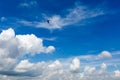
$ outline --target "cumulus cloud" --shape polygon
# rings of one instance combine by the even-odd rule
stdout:
[[[115,70],[114,73],[116,77],[120,77],[120,70]]]
[[[29,62],[28,60],[23,60],[16,66],[15,71],[20,72],[26,72],[27,70],[32,68],[34,64]]]
[[[16,61],[20,58],[27,54],[33,55],[43,53],[50,53],[54,51],[55,50],[54,46],[50,46],[46,47],[43,45],[43,41],[42,39],[37,37],[33,34],[19,35],[15,35],[15,33],[13,29],[12,28],[8,28],[10,29],[4,30],[0,33],[0,67],[1,65],[0,70],[8,69],[8,70],[14,67],[14,64],[16,64]]]
[[[61,61],[62,60],[58,60],[47,62],[42,62],[32,63],[28,60],[23,60],[17,65],[16,66],[15,70],[19,76],[16,76],[12,75],[14,76],[4,75],[0,75],[0,77],[2,80],[11,79],[9,80],[14,80],[18,79],[17,80],[21,79],[30,80],[89,80],[87,79],[92,80],[108,80],[106,79],[113,80],[119,80],[120,78],[119,79],[120,74],[119,76],[120,71],[118,70],[112,71],[114,72],[108,71],[107,72],[107,67],[105,63],[103,63],[98,67],[102,67],[100,69],[93,66],[94,67],[90,67],[89,64],[84,66],[85,65],[80,65],[78,70],[78,67],[77,67],[79,63],[79,59],[77,58],[72,58],[72,61],[71,59],[67,59],[70,60],[68,64],[68,61],[66,59]],[[70,70],[72,69],[68,67],[71,67],[71,62],[73,66],[74,65],[78,71],[79,72],[74,72]],[[106,71],[102,71],[104,70],[106,69]],[[35,76],[30,76],[33,75]],[[74,69],[75,71],[75,68]],[[22,75],[23,74],[25,75]]]
[[[47,53],[51,53],[55,51],[55,47],[51,46],[49,46],[47,47],[45,52]]]
[[[102,63],[101,66],[101,70],[105,71],[107,69],[107,65],[104,63]]]
[[[118,80],[120,79],[119,76],[120,76],[119,73],[120,71],[118,70],[112,71],[114,72],[108,71],[107,72],[107,67],[105,63],[103,63],[98,67],[102,67],[100,69],[95,67],[94,64],[91,68],[89,64],[85,65],[79,64],[82,62],[79,62],[79,58],[73,58],[71,59],[67,58],[69,59],[59,60],[52,61],[46,62],[41,62],[33,63],[28,60],[29,59],[23,60],[21,60],[16,66],[14,70],[15,72],[13,73],[18,75],[13,75],[11,76],[7,75],[3,74],[5,75],[0,75],[0,79],[5,80],[9,79],[12,80],[17,80],[21,79],[30,80],[89,80],[87,79],[92,80],[101,80],[101,79],[105,80],[109,79],[110,80]],[[77,69],[77,72],[73,71],[70,71],[72,70],[70,69],[75,70]],[[69,68],[70,66],[71,68]],[[72,64],[72,67],[71,66]],[[104,70],[106,71],[103,71]]]
[[[42,53],[50,53],[54,51],[55,49],[55,47],[53,46],[49,46],[47,47],[43,45],[43,40],[40,38],[39,38],[33,34],[20,35],[16,35],[14,30],[12,28],[8,28],[10,29],[4,30],[0,33],[0,79],[3,80],[22,80],[20,79],[27,80],[89,80],[119,80],[120,78],[120,74],[119,67],[117,70],[113,71],[109,71],[107,68],[112,67],[110,66],[115,67],[112,65],[118,65],[119,60],[116,60],[116,55],[118,56],[119,54],[113,55],[113,59],[109,60],[105,59],[94,59],[98,57],[97,55],[86,55],[69,58],[53,60],[44,62],[45,61],[31,62],[28,58],[24,59],[20,59],[27,54],[30,55],[34,55]],[[104,56],[106,57],[106,52],[107,54],[108,57],[108,53],[103,50],[102,55],[104,51]],[[112,60],[117,62],[115,62],[111,63],[112,61]],[[112,63],[109,66],[108,64]],[[106,63],[103,63],[104,62]],[[107,63],[107,66],[106,64]]]
[[[78,71],[80,68],[80,60],[78,58],[74,58],[71,65],[70,64],[70,69],[73,71]]]
[[[43,40],[41,38],[37,38],[35,35],[31,34],[32,35],[26,34],[28,35],[16,35],[16,39],[18,40],[19,47],[18,45],[20,51],[22,52],[23,50],[23,53],[29,53],[33,54],[38,53],[43,53],[41,52],[46,53],[50,53],[54,51],[56,49],[52,46],[44,47],[43,44]]]
[[[110,52],[106,51],[102,51],[98,56],[98,58],[102,59],[103,58],[111,58],[112,56]]]
[[[95,71],[97,69],[94,67],[85,66],[84,71],[86,73],[91,73]]]
[[[61,61],[56,60],[55,62],[47,66],[50,68],[53,68],[62,66],[60,62]]]

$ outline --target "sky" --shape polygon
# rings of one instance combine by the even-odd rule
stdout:
[[[63,1],[59,0],[0,0],[0,80],[22,80],[20,79],[28,80],[120,80],[120,41],[120,4],[120,0],[66,0]],[[49,23],[46,21],[49,20]]]

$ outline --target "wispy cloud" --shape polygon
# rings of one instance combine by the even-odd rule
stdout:
[[[70,8],[63,11],[67,14],[63,15],[65,16],[53,14],[50,16],[49,16],[46,14],[42,13],[38,15],[35,15],[35,17],[38,16],[42,16],[43,17],[38,17],[36,20],[36,17],[35,20],[27,20],[23,18],[24,19],[21,19],[13,17],[5,18],[6,17],[1,17],[1,21],[5,21],[7,18],[7,24],[5,24],[1,23],[1,25],[3,24],[5,26],[14,26],[12,25],[21,26],[26,26],[38,28],[43,28],[52,30],[57,29],[61,29],[67,26],[76,25],[83,25],[83,23],[84,22],[86,23],[84,23],[86,26],[89,22],[90,24],[90,20],[88,20],[99,16],[104,15],[106,14],[103,8],[100,7],[90,8],[89,7],[85,5],[79,4],[80,5],[76,5],[72,8]],[[39,7],[36,5],[38,5],[37,1],[31,1],[27,2],[24,2],[19,4],[19,7],[26,8],[30,8]],[[49,20],[49,23],[46,21]]]
[[[58,38],[54,37],[48,38],[44,37],[41,39],[49,41],[54,41]]]
[[[60,29],[66,26],[78,24],[82,24],[82,21],[85,20],[96,17],[102,15],[104,15],[105,14],[103,9],[98,7],[92,9],[86,6],[82,5],[78,5],[74,7],[74,8],[66,10],[67,12],[68,10],[68,14],[65,15],[65,17],[63,17],[60,15],[53,15],[50,17],[46,15],[45,17],[44,15],[44,20],[46,20],[42,22],[36,21],[31,21],[23,20],[19,21],[20,23],[26,26],[30,26],[40,28],[55,29]],[[47,21],[47,20],[50,20],[48,24]]]
[[[24,2],[19,4],[19,7],[26,8],[31,8],[37,6],[37,1],[31,1],[27,2]]]

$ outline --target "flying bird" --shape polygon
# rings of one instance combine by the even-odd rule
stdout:
[[[48,18],[47,23],[50,23],[50,20]]]

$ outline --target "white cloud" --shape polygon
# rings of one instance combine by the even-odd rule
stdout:
[[[58,15],[53,15],[55,16],[48,18],[50,19],[50,23],[45,22],[47,21],[42,22],[34,21],[30,22],[32,21],[21,20],[17,21],[21,24],[27,26],[31,26],[39,28],[53,29],[60,29],[63,25],[62,18]],[[46,18],[46,20],[47,20],[47,19]]]
[[[107,51],[103,51],[100,55],[102,54],[102,56],[107,57],[111,57],[111,59],[96,59],[99,57],[96,55],[86,55],[78,56],[74,58],[73,57],[62,59],[58,59],[54,61],[38,62],[32,62],[28,59],[21,60],[21,57],[27,54],[32,55],[38,54],[41,53],[50,53],[54,51],[56,49],[52,46],[45,47],[43,44],[43,40],[42,39],[37,37],[33,34],[19,35],[15,35],[15,33],[13,29],[11,28],[7,30],[3,30],[0,34],[0,79],[3,80],[22,80],[20,79],[27,80],[89,80],[119,80],[120,73],[119,68],[115,71],[110,71],[106,68],[112,67],[110,66],[112,65],[113,69],[114,67],[113,65],[120,65],[119,62],[120,61],[118,57],[116,57],[116,55],[119,56],[119,54],[118,54],[111,56]],[[109,66],[108,64],[112,63]],[[106,65],[105,63],[107,63],[107,65]],[[100,64],[101,64],[101,66],[99,66]]]
[[[105,71],[107,69],[107,65],[104,63],[102,63],[101,66],[101,70]]]
[[[46,47],[43,45],[43,41],[42,39],[37,37],[33,34],[19,35],[15,35],[15,33],[13,29],[11,28],[7,29],[9,30],[3,30],[0,34],[0,66],[1,64],[0,70],[8,69],[8,70],[14,67],[14,66],[19,58],[20,58],[27,54],[33,55],[43,53],[50,53],[54,51],[55,51],[55,50],[54,46],[50,46]]]
[[[17,69],[19,73],[24,72],[26,71],[27,72],[22,74],[30,74],[26,76],[4,76],[6,77],[1,76],[0,78],[2,77],[3,79],[2,80],[6,79],[15,80],[19,79],[32,80],[89,80],[87,79],[92,80],[109,80],[107,79],[112,80],[119,80],[119,70],[118,70],[111,72],[110,70],[110,72],[106,70],[107,71],[102,71],[100,70],[102,69],[97,69],[93,64],[93,67],[89,67],[89,64],[84,67],[83,66],[85,65],[81,65],[81,69],[79,69],[77,73],[76,73],[70,70],[72,69],[67,67],[71,66],[71,64],[66,61],[66,59],[62,61],[64,62],[58,60],[50,62],[45,62],[31,63],[31,62],[27,60],[23,60],[16,66],[16,70]],[[77,58],[73,58],[75,59],[72,59],[72,65],[74,64],[77,65],[79,62]],[[104,62],[100,67],[103,69],[107,68],[106,67],[106,65]],[[32,77],[30,76],[31,74],[36,76]],[[70,65],[64,65],[64,63],[68,64]],[[101,71],[101,72],[100,74],[99,71]],[[85,70],[82,70],[83,69]]]
[[[52,15],[51,17],[45,16],[44,17],[45,21],[41,22],[37,21],[30,21],[22,20],[18,21],[19,23],[26,26],[30,26],[39,28],[54,29],[60,29],[66,26],[78,24],[78,23],[81,24],[82,24],[82,21],[85,20],[96,17],[102,15],[106,14],[99,8],[91,9],[88,7],[81,5],[77,5],[79,6],[75,6],[73,9],[65,10],[70,12],[64,16],[66,17],[63,17],[59,15]],[[46,19],[47,21],[49,18],[50,22],[48,23],[47,23]]]
[[[114,74],[116,77],[120,77],[120,71],[119,70],[115,70],[114,73]]]
[[[61,61],[56,60],[55,62],[47,66],[50,68],[62,67],[60,66],[62,66],[60,62]]]
[[[19,6],[24,8],[28,8],[35,7],[37,5],[37,1],[32,1],[28,2],[20,3]]]
[[[31,69],[34,65],[35,64],[31,63],[27,60],[23,60],[16,66],[15,71],[20,72],[26,72],[26,71]]]
[[[2,22],[6,21],[7,19],[5,17],[1,17],[0,20]]]
[[[31,34],[30,35],[28,34],[26,35],[16,35],[16,39],[17,39],[19,45],[18,46],[19,50],[24,53],[29,53],[33,54],[40,53],[50,53],[54,51],[55,49],[53,46],[43,47],[43,42],[41,38],[37,38],[35,35]]]
[[[71,60],[72,59],[67,58],[63,60],[58,60],[47,62],[40,62],[32,63],[28,60],[27,59],[25,60],[21,60],[17,65],[16,64],[15,71],[19,72],[15,74],[18,74],[18,76],[12,75],[13,76],[5,75],[0,75],[0,79],[5,80],[9,79],[12,80],[17,80],[21,79],[28,80],[89,80],[87,79],[92,80],[118,80],[120,79],[119,76],[119,70],[113,71],[107,71],[107,66],[105,63],[102,63],[102,65],[98,67],[102,67],[100,69],[95,67],[94,66],[93,64],[91,68],[89,63],[86,65],[84,65],[80,64],[79,59],[78,58],[74,58]],[[78,69],[77,72],[78,73],[71,71],[71,68],[68,67],[71,66],[71,65],[77,69]],[[34,75],[34,77],[30,76],[33,75]],[[102,71],[104,70],[106,70],[106,71]],[[79,64],[80,66],[77,65]],[[101,73],[98,72],[100,72],[101,70]],[[72,60],[72,64],[71,63]],[[68,61],[69,60],[71,61]],[[75,71],[75,68],[74,69]]]
[[[102,59],[105,58],[111,58],[112,56],[110,52],[106,51],[102,51],[98,56],[98,58]]]
[[[89,73],[90,74],[96,70],[96,68],[94,67],[85,66],[84,71],[85,73]]]
[[[54,37],[48,38],[43,37],[42,39],[45,40],[50,41],[54,41],[58,38]]]
[[[51,53],[55,51],[55,47],[51,46],[48,46],[46,49],[46,53]]]
[[[58,15],[54,15],[54,16],[47,18],[50,19],[50,23],[44,22],[36,22],[35,27],[39,28],[43,28],[54,29],[60,29],[64,24],[64,22],[63,22],[61,17]]]
[[[71,65],[70,64],[70,69],[73,71],[78,71],[80,68],[80,60],[78,58],[74,58]]]

